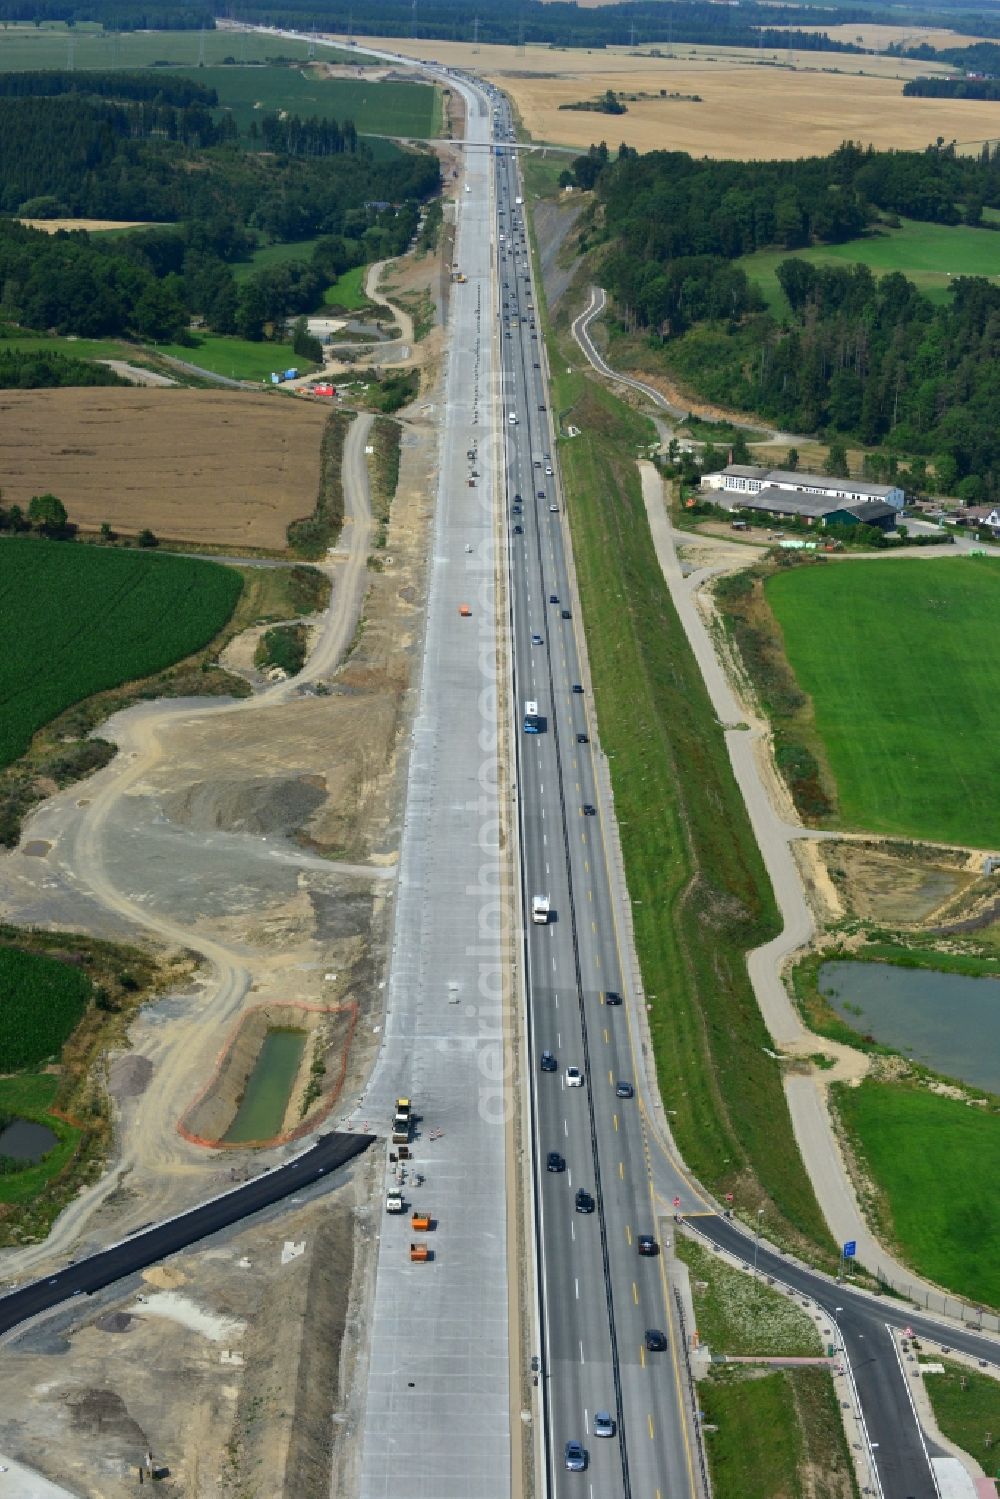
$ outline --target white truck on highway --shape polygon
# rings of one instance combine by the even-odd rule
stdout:
[[[546,895],[535,895],[532,900],[531,915],[532,922],[536,924],[548,924],[550,913],[550,897]]]

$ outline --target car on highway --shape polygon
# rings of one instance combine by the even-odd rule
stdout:
[[[584,803],[581,808],[582,815],[591,817],[596,815],[596,809],[593,804]]]
[[[544,1072],[556,1072],[559,1068],[554,1054],[548,1050],[543,1050],[541,1054],[540,1063],[540,1069]]]
[[[557,514],[559,508],[556,503],[553,502],[549,504],[549,512]]]
[[[533,462],[533,469],[540,469],[542,465],[540,459],[534,459]]]
[[[607,1438],[613,1437],[615,1430],[615,1423],[610,1413],[606,1411],[598,1411],[594,1413],[593,1426],[594,1437]]]
[[[553,476],[553,470],[550,464],[545,464],[545,472],[547,476]]]
[[[566,1443],[565,1450],[565,1466],[567,1470],[577,1472],[585,1471],[587,1463],[587,1455],[586,1451],[580,1442],[575,1440],[571,1440]]]
[[[537,633],[533,633],[531,637],[531,643],[536,646],[541,645],[544,643],[541,635]]]
[[[583,732],[577,732],[576,739],[577,744],[589,744],[589,736]]]
[[[516,524],[513,529],[513,533],[516,535],[523,535],[523,526],[520,524]]]
[[[549,599],[550,604],[558,604],[559,600],[558,595],[554,594],[550,594]]]
[[[514,503],[512,507],[512,513],[517,514],[523,513],[523,509],[522,505],[518,503]]]
[[[571,611],[567,608],[562,608],[561,613],[561,617],[563,620],[567,620],[571,618]]]
[[[583,1083],[582,1073],[578,1067],[574,1066],[570,1066],[566,1068],[565,1077],[565,1084],[567,1088],[576,1087],[582,1087]]]
[[[546,497],[544,490],[536,490],[536,498],[543,501]]]
[[[603,998],[605,1005],[612,1006],[622,1006],[622,996],[616,991],[605,991]]]
[[[565,1160],[558,1152],[552,1151],[547,1154],[546,1165],[547,1172],[561,1172],[565,1170],[566,1164]]]
[[[577,1213],[588,1214],[593,1213],[595,1209],[595,1202],[593,1196],[584,1189],[581,1188],[577,1190],[575,1197],[575,1209]]]
[[[630,1099],[634,1097],[634,1089],[632,1084],[626,1081],[619,1081],[616,1085],[616,1097],[623,1099]]]
[[[637,1240],[637,1248],[640,1256],[655,1256],[659,1251],[659,1247],[654,1237],[648,1234],[639,1234]]]
[[[545,403],[539,403],[538,410],[544,413],[547,409]],[[535,366],[536,368],[541,367],[536,364]]]
[[[533,369],[540,369],[540,363],[537,361],[533,361]],[[543,411],[546,409],[544,405],[540,405],[538,409]]]
[[[582,694],[584,690],[582,684],[574,683],[571,690],[575,694]]]
[[[645,1335],[645,1347],[649,1351],[661,1352],[666,1350],[667,1346],[667,1341],[666,1337],[662,1331],[658,1329],[647,1329]]]

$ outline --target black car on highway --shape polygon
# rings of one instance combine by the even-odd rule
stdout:
[[[656,1256],[660,1250],[656,1240],[652,1235],[644,1234],[639,1234],[637,1241],[637,1245],[639,1256]]]
[[[558,1152],[552,1151],[547,1154],[546,1165],[547,1172],[561,1172],[565,1170],[566,1164],[565,1160]]]
[[[577,1190],[575,1198],[575,1212],[587,1214],[593,1213],[595,1209],[595,1202],[593,1196],[584,1189],[581,1188]]]
[[[666,1350],[667,1346],[667,1341],[666,1337],[662,1331],[657,1329],[647,1329],[645,1336],[645,1346],[648,1351],[652,1351],[661,1352]]]
[[[540,1069],[544,1072],[554,1072],[558,1070],[558,1064],[554,1055],[550,1050],[543,1050],[540,1060]]]

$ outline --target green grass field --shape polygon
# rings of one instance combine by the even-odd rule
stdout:
[[[857,1492],[831,1375],[823,1368],[803,1368],[772,1373],[759,1377],[736,1371],[715,1372],[697,1387],[706,1422],[717,1428],[705,1435],[715,1499],[800,1499],[804,1494],[837,1495]]]
[[[790,570],[768,579],[765,592],[783,633],[786,652],[799,684],[812,698],[816,726],[837,784],[842,821],[847,827],[989,847],[1000,843],[1000,802],[990,792],[1000,728],[1000,631],[996,607],[1000,563],[986,556],[948,559],[848,562]]]
[[[231,110],[242,133],[247,131],[252,120],[265,112],[283,110],[305,117],[313,116],[353,121],[359,133],[424,138],[432,136],[436,114],[436,89],[429,84],[377,82],[365,79],[324,78],[293,68],[253,68],[209,67],[183,70],[192,79],[217,90],[221,105]]]
[[[73,44],[73,66],[78,69],[145,69],[159,62],[196,68],[202,55],[207,69],[229,57],[240,63],[262,63],[277,56],[307,60],[309,43],[259,34],[218,31],[105,32],[98,26],[81,22],[70,31],[62,24],[48,22],[39,28],[31,24],[5,26],[0,33],[0,70],[59,69],[68,66],[70,37]],[[316,44],[318,60],[359,65],[357,54]]]
[[[930,1093],[925,1087],[868,1081],[855,1089],[835,1085],[836,1106],[870,1174],[885,1195],[894,1235],[909,1265],[938,1284],[972,1300],[1000,1308],[1000,1262],[995,1251],[1000,1228],[1000,1202],[992,1188],[1000,1176],[1000,1114]]]
[[[58,1055],[64,1042],[78,1023],[93,993],[91,982],[78,968],[52,958],[0,946],[0,1073],[11,1072],[38,1064]]]
[[[351,311],[357,311],[370,305],[364,293],[364,287],[368,269],[367,264],[352,268],[339,277],[324,293],[323,301],[326,306]]]
[[[270,383],[270,373],[294,367],[303,375],[315,369],[315,364],[294,353],[289,343],[256,342],[223,335],[192,333],[190,344],[156,344],[155,353],[173,357],[200,368],[228,377]]]
[[[4,620],[4,652],[0,660],[0,766],[10,763],[26,749],[34,732],[68,707],[100,691],[160,671],[206,645],[229,619],[240,595],[243,580],[231,569],[192,559],[50,541],[0,537],[0,611]]]
[[[48,1074],[0,1077],[0,1112],[44,1124],[56,1134],[60,1143],[40,1162],[7,1176],[0,1174],[0,1204],[31,1204],[52,1180],[60,1174],[72,1159],[81,1136],[80,1130],[50,1113],[59,1085],[59,1078]]]
[[[800,251],[761,251],[743,257],[738,263],[763,294],[775,316],[788,317],[791,311],[775,275],[778,264],[794,256],[818,265],[850,265],[860,263],[868,265],[877,276],[892,271],[903,271],[932,301],[946,302],[951,279],[960,275],[979,276],[1000,280],[1000,243],[995,231],[902,220],[899,228],[885,228],[878,234],[841,244],[816,246]]]
[[[99,360],[114,359],[123,360],[135,355],[136,349],[118,341],[88,339],[46,335],[38,333],[15,333],[9,336],[0,332],[0,350],[12,350],[20,352],[39,352],[59,353],[73,358]]]
[[[232,264],[233,275],[238,282],[244,280],[258,270],[267,269],[294,261],[310,262],[318,238],[313,238],[301,241],[275,243],[262,246],[256,250],[248,261]]]

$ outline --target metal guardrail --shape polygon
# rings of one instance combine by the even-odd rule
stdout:
[[[688,1337],[681,1293],[675,1285],[674,1290],[677,1317],[680,1330],[680,1344],[684,1362],[688,1396],[691,1407],[692,1425],[698,1459],[702,1499],[712,1499],[712,1491],[709,1473],[697,1390],[690,1359]]]

